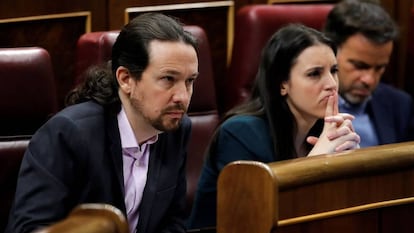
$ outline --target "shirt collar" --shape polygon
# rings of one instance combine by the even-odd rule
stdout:
[[[132,128],[128,120],[123,106],[121,110],[117,115],[119,131],[120,131],[121,146],[123,149],[126,148],[140,148]],[[158,134],[146,141],[144,144],[151,144],[155,143],[158,139]]]
[[[371,100],[371,96],[370,96],[363,101],[362,103],[358,104],[352,104],[347,101],[341,96],[339,94],[338,103],[339,107],[341,110],[342,111],[353,114],[361,114],[365,113],[368,102]]]

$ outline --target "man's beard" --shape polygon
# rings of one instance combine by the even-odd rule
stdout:
[[[180,103],[166,108],[161,110],[160,114],[155,118],[152,118],[145,114],[143,110],[143,107],[139,100],[131,96],[130,100],[131,104],[135,111],[141,115],[151,126],[157,130],[164,132],[168,131],[172,131],[177,129],[180,127],[182,118],[166,119],[164,117],[165,113],[169,112],[170,111],[180,111],[187,112],[187,108],[182,104]]]
[[[351,87],[353,88],[347,91],[343,90],[340,89],[340,93],[343,98],[349,103],[353,105],[358,105],[362,103],[367,99],[370,97],[368,96],[362,96],[351,94],[352,92],[352,90],[361,89],[365,89],[363,90],[369,91],[369,88],[362,84],[358,85],[355,85]]]

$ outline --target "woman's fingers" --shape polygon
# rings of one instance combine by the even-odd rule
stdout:
[[[335,152],[340,152],[345,150],[354,149],[358,149],[359,147],[360,139],[359,135],[354,132],[347,134],[347,135],[337,139],[338,143],[339,145],[335,148]],[[342,139],[340,140],[338,140],[338,139]]]
[[[353,115],[346,113],[339,113],[339,114],[331,116],[328,116],[323,119],[327,122],[331,122],[342,123],[343,120],[354,120],[355,117]]]
[[[333,110],[333,115],[338,115],[339,111],[338,98],[338,94],[336,91],[333,96],[334,97]]]
[[[351,120],[344,120],[341,125],[334,130],[327,132],[327,134],[326,134],[329,140],[333,140],[337,138],[345,135],[355,131],[352,124]]]
[[[312,136],[308,136],[306,139],[307,143],[309,143],[311,145],[315,145],[317,143],[318,139],[318,137]]]
[[[359,147],[359,143],[355,141],[346,141],[346,142],[342,144],[335,148],[335,152],[341,152],[347,150],[358,149]]]
[[[311,136],[306,138],[306,141],[310,144],[314,146],[309,155],[321,154],[322,153],[337,152],[349,149],[354,149],[359,148],[360,137],[355,132],[354,128],[352,124],[352,120],[354,120],[354,116],[350,114],[344,113],[339,113],[338,104],[338,97],[337,93],[336,93],[328,97],[325,113],[325,117],[324,121],[325,123],[323,131],[319,138]]]
[[[335,103],[335,98],[332,94],[331,96],[328,97],[327,105],[326,106],[325,117],[333,116],[337,114],[334,113],[335,105],[334,107]]]

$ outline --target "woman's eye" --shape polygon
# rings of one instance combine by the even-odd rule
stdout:
[[[321,73],[319,70],[314,70],[316,71],[313,71],[309,73],[308,72],[308,76],[313,78],[318,77],[322,74]]]
[[[338,72],[338,67],[336,66],[334,67],[332,67],[331,72],[333,74],[337,74]]]

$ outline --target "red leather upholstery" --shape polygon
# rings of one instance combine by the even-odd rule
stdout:
[[[7,224],[8,220],[8,215],[11,207],[15,192],[18,173],[23,156],[29,142],[29,138],[11,137],[10,138],[0,137],[0,185],[1,189],[0,194],[0,232],[3,232]]]
[[[120,31],[103,31],[101,32],[92,32],[83,34],[78,40],[77,44],[76,59],[76,66],[75,70],[76,76],[75,81],[75,85],[82,81],[82,74],[86,69],[92,65],[97,65],[106,62],[111,59],[112,47]]]
[[[21,135],[25,134],[30,135],[34,133],[51,115],[57,111],[57,96],[55,88],[53,70],[49,54],[45,49],[36,47],[24,47],[20,48],[0,48],[0,79],[1,83],[0,88],[0,135],[4,136],[9,135]]]
[[[188,113],[192,122],[192,134],[190,139],[188,151],[187,166],[187,213],[190,214],[193,201],[204,159],[204,152],[217,125],[219,120],[216,99],[216,93],[214,81],[212,63],[209,42],[204,30],[200,27],[196,26],[185,26],[185,29],[194,35],[197,39],[199,43],[199,76],[194,85],[194,91],[189,108]]]
[[[306,25],[317,29],[321,29],[328,13],[334,4],[308,4],[298,4],[250,5],[240,8],[235,17],[235,31],[232,54],[232,59],[229,68],[227,77],[224,83],[225,97],[219,107],[219,111],[220,115],[234,106],[242,102],[248,98],[258,68],[262,48],[273,33],[283,26],[289,23],[302,23]]]
[[[194,91],[189,108],[188,113],[192,122],[192,134],[190,140],[188,151],[187,166],[187,208],[188,214],[190,213],[194,196],[202,166],[204,158],[204,152],[208,143],[219,120],[216,101],[216,96],[209,42],[204,30],[198,26],[191,26],[187,25],[183,28],[193,34],[197,39],[199,43],[199,76],[194,85]],[[81,74],[88,66],[108,61],[111,57],[111,48],[119,32],[117,31],[112,31],[108,32],[98,32],[88,33],[80,37],[77,46],[78,69],[77,73]]]

